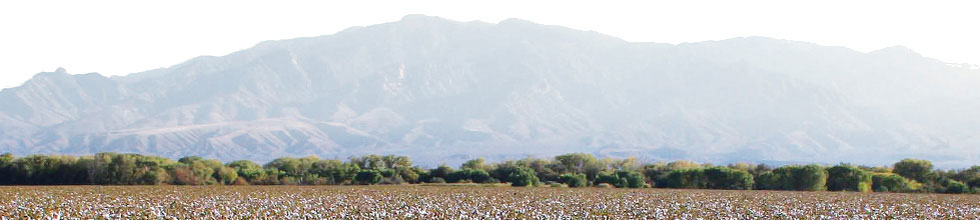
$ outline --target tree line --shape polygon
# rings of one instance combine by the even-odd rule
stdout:
[[[556,156],[552,159],[529,158],[488,164],[481,158],[467,161],[457,168],[442,165],[430,170],[414,165],[409,157],[392,155],[372,155],[350,158],[346,161],[318,158],[314,156],[300,158],[282,157],[261,165],[245,159],[226,163],[194,156],[181,158],[176,161],[166,158],[136,154],[102,153],[78,157],[63,155],[35,155],[16,157],[8,153],[0,156],[0,185],[63,185],[84,184],[107,185],[345,185],[443,183],[508,183],[513,186],[602,187],[639,188],[686,188],[695,189],[832,191],[954,193],[980,193],[980,166],[957,170],[935,170],[929,160],[906,159],[889,166],[870,167],[841,164],[832,166],[812,165],[789,165],[777,167],[744,163],[724,165],[700,164],[688,161],[661,162],[642,164],[633,158],[622,159],[596,158],[590,154],[575,153]]]

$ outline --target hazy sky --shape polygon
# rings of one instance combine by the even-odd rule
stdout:
[[[399,20],[405,14],[424,14],[462,21],[479,20],[495,23],[506,18],[520,18],[538,23],[560,25],[583,30],[592,30],[632,41],[676,43],[716,40],[745,36],[763,36],[851,48],[865,52],[896,45],[906,46],[926,56],[949,62],[980,64],[980,5],[974,1],[790,1],[514,1],[504,0],[482,1],[230,1],[175,0],[165,1],[0,1],[0,87],[12,87],[20,84],[36,73],[64,67],[71,73],[99,72],[105,75],[120,75],[169,66],[199,55],[223,55],[250,47],[260,41],[332,34],[351,26],[363,26]]]

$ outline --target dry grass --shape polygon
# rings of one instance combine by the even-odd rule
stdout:
[[[118,219],[397,219],[661,219],[754,219],[980,219],[980,195],[963,195],[809,192],[739,191],[640,189],[595,189],[485,187],[405,186],[247,186],[242,187],[182,186],[16,186],[0,188],[0,215],[5,219],[86,219],[95,218]]]

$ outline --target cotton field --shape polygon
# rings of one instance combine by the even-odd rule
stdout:
[[[980,219],[980,195],[902,194],[878,193],[700,190],[566,188],[533,188],[454,186],[167,186],[17,186],[0,188],[0,218],[5,219],[665,219],[937,219]]]

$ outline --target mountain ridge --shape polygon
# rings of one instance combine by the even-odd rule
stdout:
[[[729,40],[676,44],[629,42],[607,35],[515,19],[492,23],[455,21],[413,14],[396,22],[347,29],[331,35],[264,42],[221,57],[202,56],[168,67],[121,76],[73,75],[62,70],[37,75],[22,86],[0,90],[0,114],[0,150],[19,154],[42,153],[84,154],[105,151],[150,153],[171,157],[195,155],[224,159],[239,158],[266,161],[279,156],[316,154],[327,158],[375,153],[408,155],[422,160],[452,158],[462,161],[474,157],[497,159],[579,152],[619,157],[634,156],[650,160],[692,159],[702,161],[787,161],[884,163],[907,157],[942,158],[939,167],[980,163],[975,146],[980,143],[980,121],[968,118],[972,110],[980,110],[977,71],[951,66],[900,47],[864,53],[845,48],[761,37],[734,38]]]

